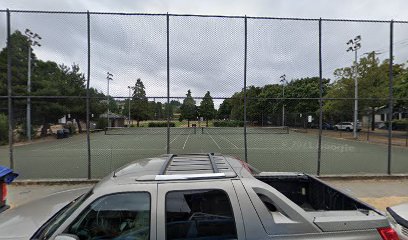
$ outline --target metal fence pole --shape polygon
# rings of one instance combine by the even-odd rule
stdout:
[[[319,22],[319,127],[318,146],[318,150],[317,175],[320,175],[321,169],[321,154],[322,134],[323,112],[323,103],[322,96],[323,98],[322,68],[322,21],[320,17]]]
[[[247,92],[246,94],[247,88],[247,18],[245,14],[245,27],[244,34],[245,32],[244,45],[244,146],[245,162],[249,163],[248,162],[248,158],[247,139]]]
[[[14,169],[13,145],[13,119],[12,88],[12,60],[11,56],[12,52],[11,46],[12,47],[11,39],[10,18],[10,12],[8,8],[7,11],[7,76],[8,108],[8,129],[9,153],[10,169]]]
[[[90,135],[90,94],[89,90],[90,80],[90,70],[91,66],[90,59],[91,55],[90,48],[90,14],[88,10],[87,13],[87,51],[88,49],[87,56],[87,63],[88,65],[87,74],[86,99],[86,111],[87,141],[87,150],[88,164],[88,168],[87,179],[91,179],[91,156]]]
[[[389,58],[390,56],[389,71],[389,104],[388,119],[387,119],[389,123],[388,128],[388,170],[387,172],[390,176],[391,172],[391,168],[392,152],[392,129],[393,109],[393,24],[393,20],[391,20],[390,25],[390,53]]]
[[[170,106],[170,63],[169,41],[169,16],[168,12],[166,16],[167,30],[167,154],[171,153],[170,152]]]

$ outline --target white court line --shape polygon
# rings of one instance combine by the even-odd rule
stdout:
[[[221,148],[220,147],[211,135],[212,134],[208,134],[213,141],[220,150]]]
[[[181,134],[177,135],[172,141],[171,140],[169,144],[173,143]],[[166,146],[165,145],[164,149],[167,149],[167,143]]]
[[[189,138],[190,134],[189,134],[186,139],[185,141],[182,149],[185,149],[186,144]]]
[[[231,144],[237,149],[239,148],[228,139],[222,136],[220,137],[227,141]]]

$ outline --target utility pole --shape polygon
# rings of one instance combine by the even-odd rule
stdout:
[[[109,110],[110,104],[109,87],[109,82],[113,80],[113,74],[112,74],[108,72],[107,73],[107,78],[106,76],[107,80],[107,127],[108,127],[112,126],[110,124],[110,118],[109,120],[110,114],[110,108]]]
[[[130,86],[128,86],[129,93],[128,104],[128,127],[130,127],[130,117],[131,119],[130,110],[131,94],[131,91],[132,87]]]
[[[282,84],[283,99],[284,98],[285,96],[285,84],[287,84],[286,76],[284,73],[281,77],[280,75],[280,81]],[[283,100],[282,111],[282,126],[285,126],[285,105],[284,100]]]
[[[352,51],[355,53],[355,57],[354,78],[355,88],[354,111],[353,136],[356,140],[358,138],[357,134],[358,122],[358,83],[357,76],[358,72],[357,65],[357,53],[359,48],[360,50],[361,46],[361,36],[359,35],[354,38],[355,39],[350,39],[347,43],[348,47],[347,52]]]
[[[37,33],[33,33],[31,30],[27,29],[26,28],[25,33],[25,34],[28,38],[28,44],[29,42],[28,49],[28,62],[27,83],[27,92],[28,98],[27,96],[26,117],[26,132],[27,140],[29,141],[33,140],[31,138],[31,98],[29,97],[31,94],[31,47],[38,46],[40,47],[41,45],[36,39],[40,40],[42,39]]]

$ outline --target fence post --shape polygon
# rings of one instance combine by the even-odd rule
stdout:
[[[87,178],[90,179],[92,178],[91,173],[91,156],[90,135],[90,94],[89,90],[90,82],[90,70],[91,66],[90,59],[91,55],[90,48],[90,14],[88,10],[87,12],[87,51],[88,49],[87,56],[87,63],[88,67],[87,71],[87,75],[86,96],[86,116],[87,136],[87,147],[88,167],[88,171]]]
[[[249,163],[248,162],[248,158],[247,139],[247,92],[246,94],[247,86],[247,17],[245,14],[245,27],[244,32],[245,36],[244,41],[244,146],[245,162]]]
[[[9,149],[9,153],[10,169],[14,169],[13,143],[13,119],[12,88],[12,60],[11,56],[12,52],[11,46],[12,47],[11,39],[10,18],[10,12],[8,8],[7,10],[7,76],[8,108],[8,133]]]
[[[319,22],[319,127],[318,146],[318,150],[317,175],[320,175],[321,169],[321,154],[322,134],[323,112],[323,103],[322,96],[323,98],[322,68],[322,20],[320,17]]]
[[[167,32],[167,76],[167,149],[167,154],[171,153],[170,152],[170,67],[169,42],[169,15],[168,12],[166,16]]]
[[[391,171],[392,151],[392,129],[393,109],[393,25],[394,21],[392,20],[391,19],[390,26],[390,53],[389,58],[390,56],[389,71],[389,101],[388,106],[389,104],[388,115],[388,119],[387,119],[389,123],[388,126],[388,167],[387,172],[390,176],[391,175]]]

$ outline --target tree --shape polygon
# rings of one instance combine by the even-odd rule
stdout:
[[[209,91],[207,91],[207,92],[203,98],[203,99],[200,104],[200,116],[204,118],[206,121],[206,127],[208,127],[208,121],[214,119],[214,118],[216,111],[214,108],[214,103]]]
[[[247,97],[247,121],[253,122],[257,124],[259,124],[262,120],[263,114],[263,110],[264,110],[261,106],[261,102],[259,96],[262,90],[262,88],[253,86],[249,86],[246,91]]]
[[[174,115],[174,106],[170,103],[171,104],[165,103],[164,104],[164,118],[167,119],[167,114],[170,118],[171,119],[172,119]]]
[[[163,109],[163,104],[161,102],[157,102],[155,106],[155,115],[157,119],[162,119],[164,118]]]
[[[1,113],[0,114],[0,145],[2,145],[8,142],[8,120],[6,115]]]
[[[176,113],[180,114],[181,112],[180,108],[182,104],[178,101],[176,100],[172,100],[171,99],[170,104],[174,113]]]
[[[36,68],[33,68],[32,83],[32,95],[43,96],[60,96],[65,95],[67,89],[69,88],[64,73],[58,65],[54,62],[49,61],[45,62],[37,59]],[[69,113],[69,102],[64,99],[32,99],[32,123],[35,124],[42,125],[41,132],[41,136],[46,136],[51,123],[57,122],[59,118],[63,117],[67,113]]]
[[[192,98],[190,89],[187,91],[186,97],[183,101],[183,103],[180,108],[181,111],[180,120],[187,119],[188,123],[188,127],[190,127],[190,121],[195,119],[197,116],[196,104],[194,99]]]
[[[86,117],[86,99],[81,97],[86,97],[86,80],[84,74],[80,72],[79,65],[74,64],[70,67],[50,61],[43,61],[37,58],[32,48],[31,61],[31,95],[36,96],[75,96],[79,98],[58,98],[54,99],[40,98],[32,98],[32,109],[31,113],[32,119],[32,124],[42,125],[41,134],[45,136],[51,123],[56,123],[58,119],[67,114],[71,114],[72,118],[76,119],[79,131],[82,131],[80,121],[85,121]],[[11,44],[12,72],[12,86],[13,94],[22,96],[28,94],[27,91],[28,50],[30,46],[27,36],[22,35],[20,31],[16,31],[10,37]],[[17,99],[13,101],[14,115],[14,123],[17,129],[26,124],[26,107],[27,103],[25,99]],[[106,97],[95,89],[90,88],[90,109],[92,114],[98,114],[104,111],[107,107],[103,100]],[[0,95],[7,95],[6,83],[7,81],[7,48],[3,48],[0,54]],[[0,105],[0,109],[6,109],[4,105]],[[113,100],[112,104],[117,104]],[[115,109],[114,105],[111,109]]]
[[[235,93],[234,93],[230,100],[231,100],[231,112],[230,116],[232,120],[236,120],[243,121],[244,119],[244,96],[243,91]]]
[[[11,71],[12,75],[12,89],[13,95],[26,95],[27,91],[27,82],[28,50],[30,46],[28,42],[28,38],[21,33],[21,32],[17,30],[10,35],[11,55],[12,67]],[[4,96],[7,95],[7,47],[4,47],[0,53],[0,95]],[[14,117],[14,124],[20,124],[25,117],[25,113],[26,99],[13,99]],[[32,64],[32,68],[35,69],[36,65],[36,56],[33,51],[31,57]],[[6,101],[0,101],[0,109],[4,109],[3,113],[6,108],[7,110],[7,105]]]
[[[131,117],[137,121],[137,127],[139,127],[140,121],[147,120],[149,116],[149,108],[148,99],[146,98],[146,94],[144,85],[140,78],[136,81],[134,88],[133,86],[133,92],[131,104]]]
[[[401,70],[404,70],[394,78],[394,88],[395,106],[394,110],[395,109],[398,111],[403,112],[407,112],[408,110],[408,67]]]
[[[231,101],[230,99],[224,99],[224,100],[221,104],[217,112],[217,119],[225,120],[226,119],[230,119],[231,111],[232,108]]]
[[[348,67],[336,69],[334,73],[337,79],[331,86],[326,95],[327,98],[351,98],[346,100],[328,101],[325,102],[324,109],[325,115],[329,114],[335,119],[339,121],[340,120],[352,119],[353,115],[354,81],[354,71],[357,70],[357,79],[359,86],[358,92],[359,102],[359,115],[361,115],[369,112],[371,116],[372,130],[375,128],[375,123],[374,119],[376,112],[379,108],[388,104],[389,64],[389,59],[385,60],[381,63],[378,58],[375,57],[375,53],[373,52],[360,59],[353,67]],[[404,72],[403,65],[399,64],[395,64],[393,73],[395,78],[398,79],[403,76]],[[397,82],[396,88],[399,89],[398,80]]]

